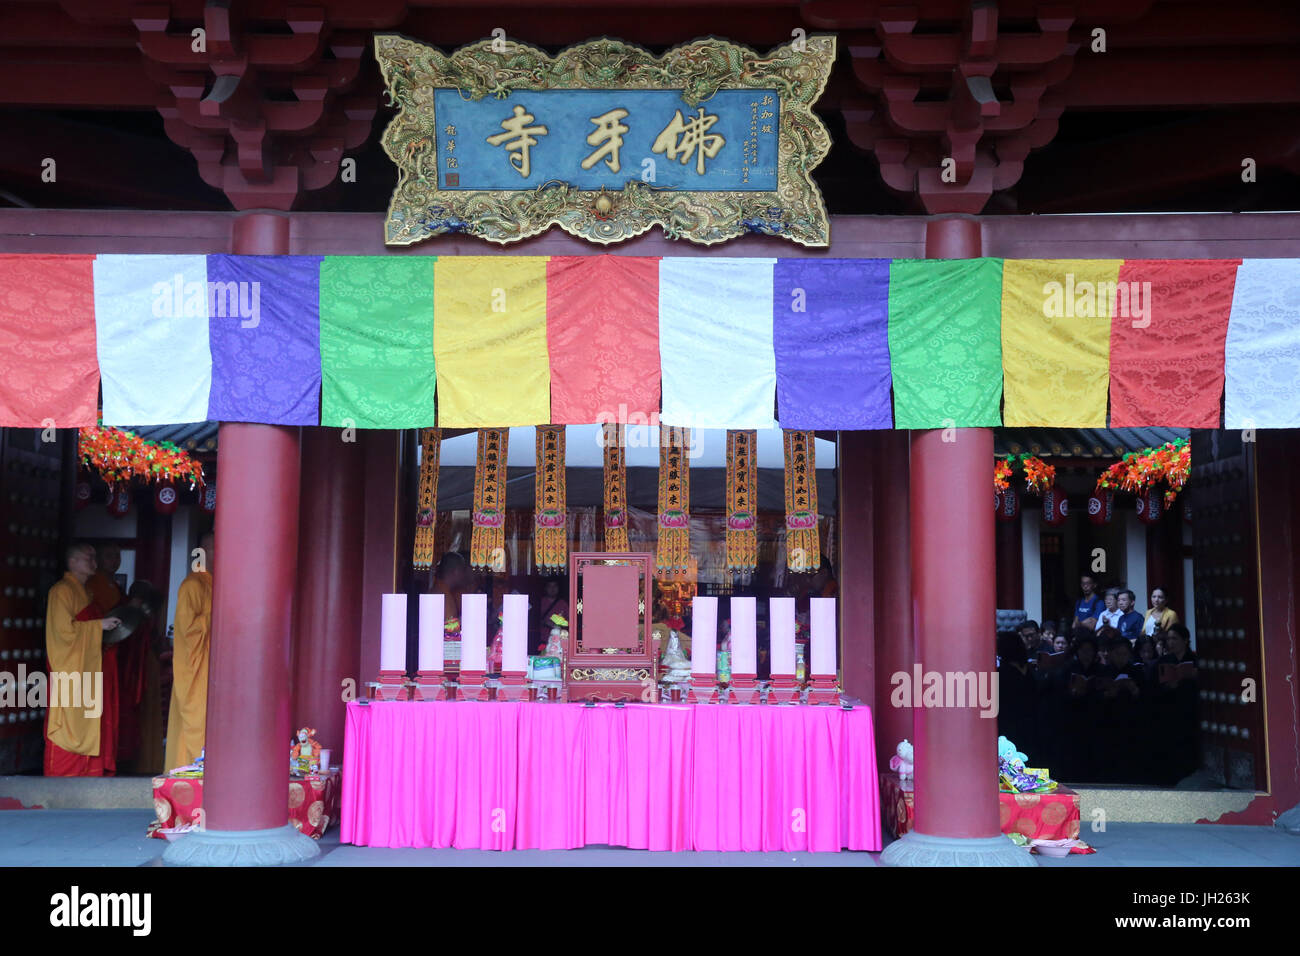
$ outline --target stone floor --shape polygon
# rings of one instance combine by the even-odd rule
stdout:
[[[1255,867],[1300,866],[1300,837],[1276,828],[1180,824],[1111,823],[1106,831],[1083,835],[1099,851],[1094,855],[1038,860],[1044,867],[1145,866],[1191,867],[1202,866]],[[158,865],[166,842],[144,837],[152,812],[139,810],[0,810],[0,867],[47,866],[109,867]],[[789,854],[658,853],[597,846],[573,851],[510,851],[383,849],[340,845],[336,828],[321,841],[322,854],[312,866],[729,866],[875,866],[877,853]]]

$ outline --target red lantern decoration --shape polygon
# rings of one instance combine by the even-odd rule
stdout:
[[[200,502],[202,512],[206,514],[214,514],[216,507],[216,487],[215,482],[209,482],[203,487]]]
[[[92,487],[88,475],[82,473],[79,477],[74,489],[74,508],[79,511],[85,508],[91,503],[92,495]]]
[[[1020,509],[1019,496],[1015,489],[1008,488],[1006,489],[995,489],[995,502],[996,516],[999,521],[1008,522],[1014,521],[1019,514]]]
[[[153,499],[155,513],[162,515],[170,515],[177,510],[179,496],[174,484],[169,482],[156,486]]]
[[[1045,524],[1056,527],[1064,524],[1068,515],[1068,497],[1061,489],[1054,487],[1044,491],[1042,498],[1042,519]]]
[[[1095,525],[1106,525],[1110,523],[1113,517],[1114,509],[1114,492],[1107,490],[1102,491],[1096,491],[1088,498],[1088,513],[1090,522]]]
[[[1159,521],[1164,511],[1163,493],[1152,486],[1148,486],[1140,491],[1137,496],[1136,509],[1139,520],[1145,524],[1153,524]]]
[[[131,491],[129,486],[117,486],[112,489],[108,502],[108,512],[115,518],[121,518],[129,513],[131,505]]]

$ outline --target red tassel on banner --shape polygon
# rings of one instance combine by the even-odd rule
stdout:
[[[1139,520],[1145,524],[1153,524],[1159,521],[1162,516],[1164,509],[1163,492],[1149,486],[1137,494],[1136,509]]]
[[[74,508],[79,511],[85,508],[91,503],[92,497],[92,487],[89,477],[85,472],[80,473],[74,489]]]
[[[1019,496],[1015,489],[1008,488],[1006,489],[995,489],[995,502],[996,516],[999,521],[1008,522],[1014,521],[1019,514],[1020,509]]]
[[[107,506],[108,512],[115,518],[121,518],[129,513],[131,505],[131,492],[129,486],[120,486],[112,489]]]
[[[1068,499],[1066,495],[1061,489],[1054,487],[1044,492],[1042,498],[1042,511],[1043,522],[1050,526],[1056,527],[1064,524],[1068,515]]]
[[[1088,511],[1089,521],[1094,525],[1107,525],[1112,521],[1114,512],[1114,493],[1107,490],[1093,493],[1088,500]]]
[[[177,511],[178,501],[178,493],[173,483],[168,482],[155,486],[153,501],[155,512],[160,515],[169,515]]]

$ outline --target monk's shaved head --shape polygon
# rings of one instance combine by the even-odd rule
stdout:
[[[92,554],[95,552],[94,546],[86,542],[74,542],[65,549],[64,556],[65,566],[69,565],[73,560],[88,552]]]

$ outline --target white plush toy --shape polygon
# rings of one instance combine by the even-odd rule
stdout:
[[[889,766],[891,770],[898,772],[901,781],[911,780],[913,776],[913,745],[905,739],[896,747],[896,754],[890,758]]]

